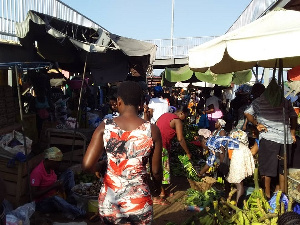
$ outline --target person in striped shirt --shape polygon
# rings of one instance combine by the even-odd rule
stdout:
[[[256,126],[259,132],[259,151],[258,155],[259,171],[264,180],[265,195],[269,198],[271,197],[271,181],[272,177],[279,177],[279,189],[285,192],[284,183],[285,183],[284,176],[284,162],[283,158],[284,154],[284,148],[285,136],[284,127],[286,127],[286,136],[287,152],[290,153],[291,144],[296,141],[295,132],[297,124],[297,115],[294,110],[290,101],[289,101],[282,96],[282,92],[280,86],[276,83],[275,79],[273,79],[262,95],[254,100],[244,113],[249,122]],[[288,126],[284,126],[285,123]]]

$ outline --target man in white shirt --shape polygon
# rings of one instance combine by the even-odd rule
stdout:
[[[150,114],[150,122],[153,124],[155,124],[159,117],[163,114],[169,112],[169,103],[167,99],[162,98],[163,90],[161,86],[156,86],[154,89],[154,98],[150,99],[148,106]]]

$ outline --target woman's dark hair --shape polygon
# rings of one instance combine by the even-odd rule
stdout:
[[[198,141],[202,142],[205,138],[203,135],[199,135],[198,137]]]
[[[118,87],[117,96],[121,98],[123,101],[125,105],[139,106],[142,103],[143,93],[141,88],[137,82],[129,81],[123,81]]]
[[[187,113],[189,113],[189,110],[187,106],[186,105],[182,105],[178,108],[177,108],[176,112],[182,112],[186,114]]]
[[[219,88],[215,88],[214,91],[214,96],[219,97],[217,98],[221,98],[222,94],[222,90]]]
[[[109,96],[108,99],[110,101],[117,101],[117,99],[116,95],[111,95],[113,96]]]
[[[252,87],[251,92],[252,100],[256,99],[257,97],[261,97],[260,96],[265,90],[265,86],[263,84],[259,83],[255,83]]]
[[[295,212],[287,212],[285,213],[280,216],[279,215],[278,221],[278,225],[296,225],[300,224],[300,215]]]

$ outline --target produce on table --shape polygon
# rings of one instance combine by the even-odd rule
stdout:
[[[98,179],[94,174],[83,172],[78,172],[80,173],[75,173],[74,177],[75,181],[75,184],[86,183],[92,183]]]
[[[297,202],[300,202],[300,171],[294,171],[296,172],[291,172],[288,177],[288,192],[290,196],[294,198]]]
[[[101,184],[102,184],[100,180],[96,181],[95,181],[91,184],[82,184],[75,186],[74,192],[79,195],[94,197],[98,196],[99,192],[100,192]]]

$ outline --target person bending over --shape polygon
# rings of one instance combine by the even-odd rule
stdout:
[[[183,124],[182,122],[186,117],[189,111],[189,110],[186,106],[182,106],[174,112],[176,113],[166,113],[160,116],[156,123],[160,131],[162,136],[163,150],[162,154],[163,176],[162,187],[161,189],[160,198],[154,198],[154,204],[166,205],[170,203],[164,198],[166,195],[164,185],[170,184],[170,172],[169,157],[171,149],[171,143],[172,139],[176,136],[178,141],[190,159],[191,158],[191,154],[188,148],[184,138],[183,131]]]

